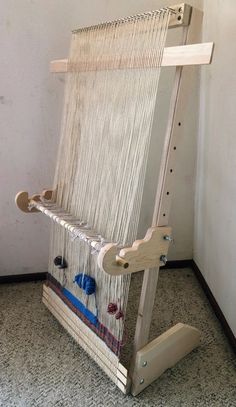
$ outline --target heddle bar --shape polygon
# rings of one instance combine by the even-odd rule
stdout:
[[[115,276],[133,273],[143,270],[149,267],[157,267],[164,265],[171,239],[171,227],[152,227],[147,230],[146,236],[142,239],[134,241],[131,247],[122,248],[116,243],[109,242],[84,221],[79,219],[65,211],[50,200],[52,196],[52,190],[44,190],[42,194],[37,194],[29,197],[28,193],[23,191],[18,193],[15,200],[18,208],[27,213],[41,212],[70,233],[73,238],[77,238],[88,244],[98,255],[98,264],[101,270],[111,275]]]

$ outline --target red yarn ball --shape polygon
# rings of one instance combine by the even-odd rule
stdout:
[[[123,312],[120,310],[116,313],[115,317],[117,320],[123,318],[124,316]]]
[[[107,308],[107,312],[110,314],[114,314],[116,313],[118,308],[116,304],[114,303],[109,303]]]

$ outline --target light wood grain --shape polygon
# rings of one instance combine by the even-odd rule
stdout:
[[[88,70],[95,71],[93,70],[125,69],[129,69],[144,68],[144,69],[157,67],[154,61],[144,55],[141,60],[140,56],[132,59],[132,62],[125,57],[118,61],[113,60],[103,59],[98,62],[90,61],[84,61],[76,64],[69,63],[68,59],[55,60],[50,62],[50,72],[57,73],[65,73],[71,71],[81,71]],[[165,47],[161,65],[162,67],[175,66],[201,65],[210,64],[211,62],[214,43],[210,42],[208,43],[203,43],[170,47]]]
[[[212,59],[214,43],[210,42],[208,43],[202,43],[186,45],[172,47],[168,47],[164,49],[162,64],[163,67],[174,66],[202,65],[206,65],[210,64]]]
[[[198,346],[200,342],[200,333],[197,329],[190,326],[179,323],[164,333],[137,352],[135,362],[134,372],[132,380],[132,387],[131,391],[134,396],[139,393],[169,368],[173,367],[176,363]]]

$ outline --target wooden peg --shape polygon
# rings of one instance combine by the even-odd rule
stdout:
[[[30,197],[29,196],[28,192],[22,191],[21,191],[17,194],[15,198],[15,202],[18,208],[22,211],[26,213],[31,213],[40,212],[38,209],[34,208],[29,209],[30,204],[32,204],[35,202],[39,202],[42,198],[46,200],[51,200],[52,198],[53,190],[45,190],[47,189],[43,190],[42,194],[36,194]]]
[[[41,195],[43,199],[47,200],[51,200],[52,199],[53,191],[54,190],[45,190],[47,189],[43,190],[42,195]]]
[[[127,269],[129,267],[129,263],[119,256],[116,256],[116,260],[117,264],[125,269]]]

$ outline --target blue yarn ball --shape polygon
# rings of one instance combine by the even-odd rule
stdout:
[[[88,275],[80,273],[81,274],[76,275],[74,280],[78,285],[86,294],[87,295],[91,295],[95,293],[96,289],[96,284],[95,279]]]

